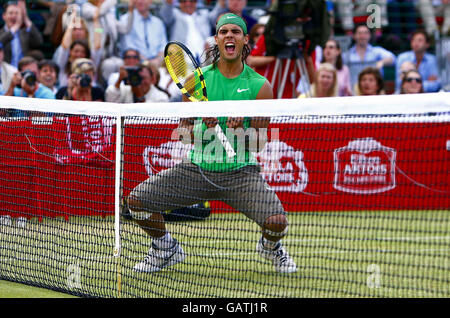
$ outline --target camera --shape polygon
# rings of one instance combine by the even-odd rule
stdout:
[[[328,38],[331,30],[328,11],[324,0],[277,0],[273,5],[269,11],[270,17],[266,27],[265,36],[266,42],[267,54],[275,56],[283,55],[289,51],[288,55],[299,56],[298,49],[302,50],[306,47],[306,43],[309,42],[309,53],[313,52],[316,46],[323,46]]]
[[[140,86],[142,79],[139,73],[140,73],[141,69],[140,67],[127,67],[125,68],[127,71],[128,75],[126,79],[125,80],[125,84],[134,87]]]
[[[91,77],[88,75],[83,73],[78,76],[79,80],[79,85],[84,88],[89,87],[92,81]]]
[[[29,86],[33,86],[35,85],[37,81],[36,74],[33,72],[29,70],[25,70],[25,71],[21,73],[22,77],[25,81],[25,83]]]

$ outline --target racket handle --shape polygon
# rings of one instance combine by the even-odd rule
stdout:
[[[236,154],[228,139],[227,138],[222,129],[219,125],[216,125],[215,128],[215,132],[220,141],[225,149],[228,158],[231,158],[235,156]]]

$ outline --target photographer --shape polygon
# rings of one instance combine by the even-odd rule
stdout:
[[[19,71],[14,74],[12,78],[8,89],[5,93],[5,96],[10,96],[34,98],[55,99],[55,96],[50,89],[41,84],[37,79],[38,69],[38,63],[34,58],[27,56],[19,60],[18,66]],[[26,111],[12,109],[8,115],[14,117],[20,117],[32,115],[32,114]]]
[[[107,80],[107,85],[114,85],[119,77],[119,70],[122,65],[126,67],[133,67],[138,66],[141,62],[141,55],[138,50],[137,50],[133,48],[129,48],[124,50],[124,52],[122,56],[122,60],[123,62],[118,65],[118,70],[110,75]],[[123,81],[121,85],[124,85]]]
[[[106,91],[106,101],[109,102],[125,103],[148,102],[168,102],[169,100],[168,94],[164,92],[156,87],[157,79],[156,68],[152,67],[149,62],[145,62],[135,67],[130,67],[120,66],[119,77],[114,85],[109,85]],[[125,85],[121,85],[122,81],[124,81]]]
[[[93,80],[95,77],[95,66],[91,59],[79,58],[73,62],[71,71],[72,71],[68,81],[68,85],[59,89],[56,95],[57,99],[73,100],[80,101],[105,101],[103,89],[93,85]]]
[[[18,64],[20,70],[14,74],[9,87],[5,94],[6,96],[29,97],[49,99],[54,99],[55,97],[51,90],[46,87],[37,81],[37,77],[38,71],[38,62],[33,58],[28,56],[21,59]]]

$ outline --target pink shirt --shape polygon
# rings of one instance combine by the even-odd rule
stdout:
[[[352,92],[350,77],[350,73],[349,68],[345,65],[343,65],[342,69],[337,71],[338,87],[338,95],[341,96],[349,96],[347,92]]]

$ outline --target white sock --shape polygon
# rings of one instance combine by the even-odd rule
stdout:
[[[167,233],[163,236],[158,238],[153,238],[153,243],[159,248],[163,249],[167,249],[172,247],[174,243],[174,241],[169,232],[165,232]]]
[[[275,249],[275,248],[278,243],[278,241],[273,241],[267,240],[267,239],[263,237],[262,242],[264,247],[268,249],[272,249],[271,250]]]

